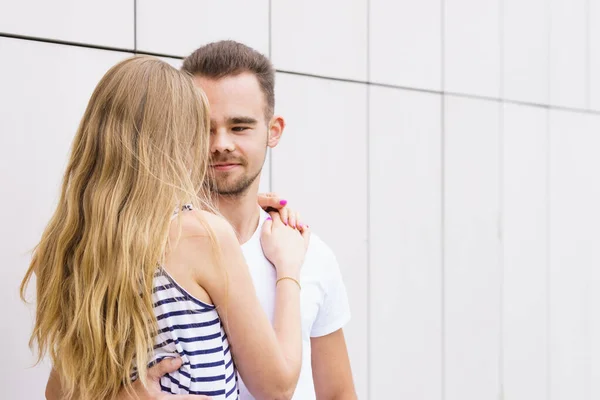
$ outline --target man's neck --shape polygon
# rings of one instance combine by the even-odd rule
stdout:
[[[254,188],[252,184],[246,193],[238,196],[218,196],[217,201],[217,207],[219,211],[229,222],[233,227],[237,233],[240,244],[243,244],[251,238],[258,226],[260,214],[260,208],[257,203],[258,193],[258,187]]]

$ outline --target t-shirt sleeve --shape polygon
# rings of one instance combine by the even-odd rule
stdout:
[[[347,293],[336,257],[330,249],[326,248],[328,254],[324,258],[323,273],[324,273],[322,285],[324,294],[323,301],[311,330],[311,337],[318,337],[327,335],[338,330],[348,323],[351,317],[349,303]]]

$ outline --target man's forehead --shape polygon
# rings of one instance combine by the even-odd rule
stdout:
[[[259,98],[265,96],[255,96],[259,93],[262,93],[259,81],[254,74],[248,72],[217,78],[212,78],[199,75],[195,76],[194,79],[195,84],[205,91],[205,92],[213,94],[217,92],[222,95],[239,95],[245,93],[250,94]]]
[[[266,102],[257,80],[251,73],[246,76],[239,75],[217,79],[203,77],[199,76],[194,78],[196,85],[200,87],[205,93],[209,102],[211,113],[211,119],[213,123],[223,123],[234,118],[252,118],[256,119],[263,115]]]

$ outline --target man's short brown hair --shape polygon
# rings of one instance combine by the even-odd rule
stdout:
[[[274,96],[275,72],[272,64],[269,59],[257,51],[241,43],[230,40],[214,42],[201,47],[184,59],[182,69],[192,74],[215,79],[219,79],[228,76],[234,76],[245,72],[249,72],[255,75],[265,96],[266,104],[266,114],[267,120],[271,118],[274,112],[275,101]]]

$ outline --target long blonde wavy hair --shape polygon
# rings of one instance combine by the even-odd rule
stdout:
[[[113,399],[122,388],[130,389],[132,368],[136,369],[140,380],[146,384],[146,368],[153,345],[156,323],[151,300],[153,277],[157,267],[164,260],[171,217],[176,207],[188,203],[214,210],[204,186],[209,158],[209,115],[206,98],[193,84],[190,76],[155,58],[144,56],[137,56],[121,62],[109,70],[95,88],[75,136],[57,207],[34,252],[32,261],[21,285],[22,299],[32,276],[36,276],[36,317],[30,345],[38,347],[38,362],[48,353],[60,378],[66,398],[95,399]]]

